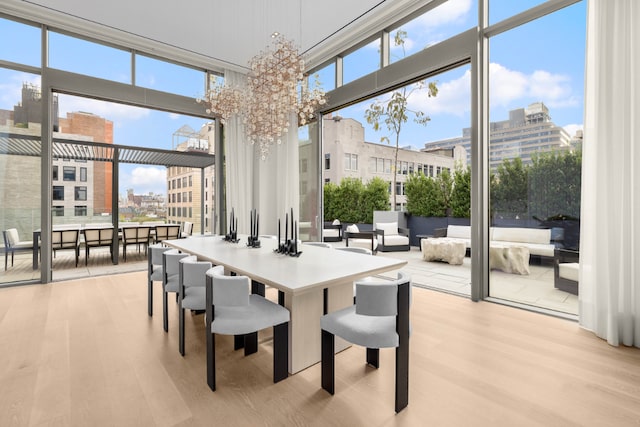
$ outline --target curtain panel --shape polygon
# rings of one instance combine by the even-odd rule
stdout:
[[[640,194],[640,150],[638,146],[640,139],[640,85],[637,80],[640,73],[640,2],[636,0],[589,0],[588,7],[583,158],[579,295],[580,325],[614,345],[640,346],[640,268],[638,264],[640,253]]]

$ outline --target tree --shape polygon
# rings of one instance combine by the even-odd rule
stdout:
[[[388,185],[382,178],[376,177],[364,185],[359,178],[344,178],[341,182],[339,186],[333,183],[326,183],[324,186],[324,215],[326,220],[331,220],[338,219],[342,222],[347,223],[373,223],[373,210],[386,210],[388,206],[389,195],[388,194]]]
[[[506,159],[498,166],[495,177],[491,185],[491,203],[494,215],[497,215],[502,218],[528,218],[528,174],[529,168],[524,166],[521,159],[518,157],[510,160]]]
[[[385,100],[377,100],[373,102],[365,112],[365,118],[375,131],[379,130],[382,124],[386,125],[387,130],[392,133],[395,141],[395,147],[394,162],[392,168],[392,172],[393,176],[391,189],[392,193],[392,203],[391,208],[395,211],[396,201],[396,189],[398,156],[400,136],[403,126],[408,120],[409,114],[413,115],[413,121],[418,124],[425,125],[430,121],[430,117],[423,112],[410,109],[408,105],[409,100],[414,94],[426,91],[428,97],[435,97],[439,91],[435,82],[431,82],[427,83],[425,79],[392,92],[389,98]],[[407,35],[406,31],[398,30],[394,38],[394,45],[402,47],[403,57],[405,53],[404,41]],[[390,143],[389,136],[383,136],[380,141]]]
[[[451,195],[451,216],[458,218],[470,218],[470,201],[471,179],[471,169],[468,165],[466,169],[458,168],[455,170],[453,187]]]

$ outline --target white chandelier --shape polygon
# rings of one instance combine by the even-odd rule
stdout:
[[[235,114],[241,115],[246,137],[252,144],[258,145],[263,161],[268,156],[271,146],[282,143],[283,136],[289,131],[291,115],[295,113],[298,121],[297,125],[304,125],[313,119],[320,106],[326,103],[326,96],[316,80],[314,88],[310,89],[303,84],[304,60],[293,43],[282,36],[277,36],[271,45],[250,60],[246,88],[233,87],[229,85],[218,85],[207,91],[204,99],[198,101],[207,105],[207,112],[219,115],[223,124]]]

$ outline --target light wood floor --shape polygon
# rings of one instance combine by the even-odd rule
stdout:
[[[330,396],[320,388],[320,368],[318,364],[275,385],[272,381],[272,343],[268,334],[260,334],[260,352],[245,358],[241,351],[232,351],[232,339],[218,338],[218,391],[211,392],[205,382],[203,317],[187,315],[187,355],[181,358],[177,349],[177,312],[171,299],[170,333],[163,333],[159,284],[156,284],[155,314],[151,319],[147,314],[145,271],[56,283],[0,289],[0,426],[258,426],[596,426],[628,426],[640,424],[640,349],[613,348],[573,322],[489,303],[474,303],[464,298],[418,288],[413,293],[409,407],[396,416],[393,409],[394,350],[381,350],[381,369],[366,368],[364,349],[354,346],[336,356],[336,395]]]

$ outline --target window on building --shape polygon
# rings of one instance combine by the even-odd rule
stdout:
[[[191,203],[193,201],[192,198],[192,191],[189,191],[189,202]],[[206,201],[206,196],[205,199]]]
[[[76,168],[73,166],[64,166],[63,169],[63,180],[66,181],[75,181],[76,179]]]
[[[74,215],[77,216],[87,216],[87,207],[86,205],[82,206],[82,205],[80,206],[75,206],[74,211]]]
[[[53,200],[64,200],[64,186],[53,186]]]
[[[172,181],[172,189],[176,189],[176,181],[174,178]]]
[[[60,217],[64,216],[64,206],[59,206],[52,206],[52,216],[55,217]]]
[[[428,176],[434,176],[434,172],[433,165],[429,165],[429,172]]]
[[[357,154],[347,153],[345,153],[344,158],[344,164],[345,170],[356,171],[358,170],[358,158]]]
[[[82,182],[86,182],[87,180],[87,168],[85,167],[80,167],[80,181]]]
[[[384,173],[386,174],[390,174],[391,172],[391,166],[392,162],[391,159],[384,159]]]
[[[408,165],[408,174],[413,174],[414,172],[414,162],[409,162]]]
[[[55,181],[59,180],[58,179],[58,166],[53,166],[53,169],[52,178]]]
[[[181,188],[181,179],[178,178],[177,181],[177,188]]]
[[[183,202],[185,202],[186,203],[188,199],[187,194],[188,194],[187,192],[183,192],[183,197],[182,195]]]
[[[86,201],[87,199],[87,187],[85,186],[76,186],[74,190],[74,200],[79,201]]]
[[[192,207],[189,207],[189,213],[188,217],[191,218],[193,217],[192,212]]]
[[[182,180],[182,186],[186,188],[187,186],[187,177],[183,177]]]
[[[192,175],[189,175],[188,179],[189,183],[189,187],[192,187],[193,185]]]
[[[439,166],[437,166],[436,171],[436,176],[440,175],[441,171],[441,167]]]
[[[304,158],[305,159],[301,159],[300,168],[300,172],[302,173],[306,173],[308,168],[308,159]]]
[[[180,203],[181,203],[181,197],[182,193],[178,193],[177,196],[177,202]]]
[[[328,153],[325,154],[324,168],[325,170],[329,170],[330,168],[330,154]]]
[[[403,195],[403,189],[402,182],[396,182],[396,195]]]
[[[174,207],[172,207],[172,216],[176,217],[174,216],[176,216],[176,208]]]
[[[382,158],[377,158],[377,161],[376,172],[380,173],[384,173],[384,159]]]

